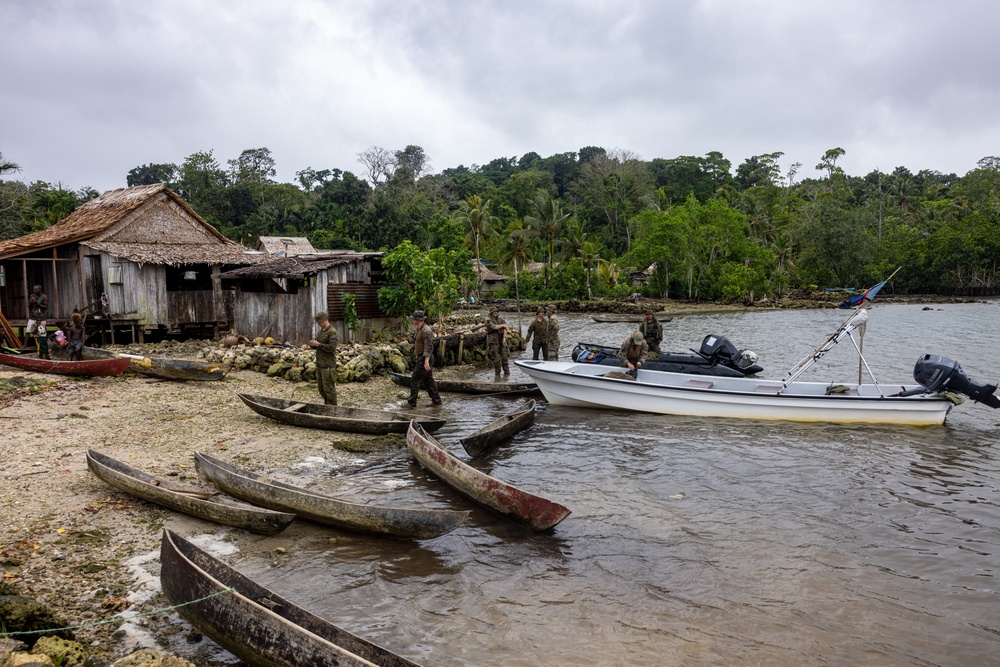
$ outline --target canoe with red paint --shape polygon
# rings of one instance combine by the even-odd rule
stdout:
[[[468,497],[510,519],[524,523],[536,531],[542,531],[554,527],[571,513],[569,509],[559,504],[523,490],[488,475],[466,464],[452,454],[415,422],[411,422],[407,435],[407,445],[416,460],[443,481]]]
[[[30,356],[4,353],[0,353],[0,363],[33,372],[48,373],[71,376],[118,376],[127,369],[130,360],[117,358],[111,359],[98,359],[78,361],[66,361],[42,359]]]

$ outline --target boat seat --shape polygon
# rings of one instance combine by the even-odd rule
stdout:
[[[686,386],[690,388],[708,389],[712,387],[714,383],[710,381],[696,380],[691,380],[687,382]]]
[[[305,407],[306,407],[306,403],[297,403],[286,408],[286,411],[291,412],[296,412],[300,410]]]
[[[783,387],[779,385],[758,385],[755,390],[758,393],[779,394],[783,389]]]

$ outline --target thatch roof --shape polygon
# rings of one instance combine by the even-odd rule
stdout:
[[[231,270],[221,274],[222,278],[264,279],[269,278],[302,279],[316,274],[321,271],[337,266],[382,255],[382,253],[365,253],[343,250],[335,250],[308,255],[300,255],[277,258],[251,266]]]
[[[508,280],[509,276],[499,274],[486,267],[481,261],[477,262],[476,258],[471,260],[473,266],[473,270],[479,272],[482,280],[485,281],[495,281],[495,282]]]
[[[256,250],[262,250],[272,255],[277,255],[283,252],[285,256],[290,256],[304,254],[311,254],[317,252],[306,237],[274,236],[260,236],[258,242]]]
[[[227,239],[203,219],[174,192],[161,184],[114,189],[80,206],[68,217],[47,229],[0,243],[0,259],[25,254],[76,242],[121,258],[139,263],[177,265],[198,263],[221,264],[250,264],[256,260],[246,254],[247,249]]]

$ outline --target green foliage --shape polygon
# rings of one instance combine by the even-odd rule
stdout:
[[[360,319],[358,316],[356,304],[356,295],[342,290],[339,294],[344,304],[343,319],[349,331],[354,332],[360,324]]]
[[[459,290],[461,277],[470,278],[471,274],[468,250],[447,250],[439,248],[426,252],[407,240],[383,256],[382,263],[389,284],[379,289],[378,298],[381,309],[391,315],[404,318],[415,310],[422,309],[431,317],[440,318],[452,312],[460,296]]]

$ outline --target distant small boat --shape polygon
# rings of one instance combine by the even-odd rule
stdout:
[[[568,508],[499,480],[471,467],[454,456],[416,423],[411,423],[407,436],[407,445],[416,460],[443,481],[468,497],[510,519],[521,522],[538,531],[550,529],[567,517],[571,512]]]
[[[197,471],[207,481],[232,496],[274,510],[293,513],[308,520],[352,531],[402,539],[422,540],[434,538],[454,530],[466,520],[470,512],[377,506],[347,502],[267,478],[197,452],[195,458]]]
[[[500,443],[513,437],[516,433],[529,427],[533,424],[536,414],[536,403],[533,399],[523,408],[507,414],[460,439],[461,444],[470,457],[474,458],[488,451]]]
[[[174,510],[216,523],[244,529],[261,534],[272,535],[282,531],[294,518],[293,514],[272,511],[234,500],[221,495],[215,490],[187,486],[151,475],[94,450],[88,449],[86,455],[88,467],[94,475],[111,486],[127,493]]]
[[[4,353],[0,353],[0,363],[35,372],[74,376],[102,377],[119,375],[125,371],[129,364],[129,359],[100,359],[77,361],[48,360],[26,355]]]
[[[503,394],[520,395],[540,393],[536,383],[532,382],[499,382],[477,381],[461,381],[435,378],[439,391],[470,394]],[[405,387],[410,387],[412,376],[391,372],[389,376],[393,383]]]
[[[95,356],[107,358],[124,358],[129,361],[128,370],[146,376],[175,381],[216,381],[221,380],[232,370],[230,365],[202,360],[181,359],[160,357],[147,357],[123,353],[117,353],[98,348],[86,347],[84,351],[84,356]]]
[[[306,610],[253,581],[170,530],[164,530],[161,542],[160,561],[160,582],[164,595],[186,621],[249,665],[266,667],[419,667],[419,665],[361,637],[357,636]]]
[[[645,320],[645,314],[592,314],[593,321],[599,323],[640,323]],[[667,313],[654,313],[654,317],[661,322],[669,322],[674,318]]]
[[[446,419],[401,412],[395,412],[302,402],[285,399],[245,394],[238,394],[239,398],[250,408],[261,415],[280,422],[302,427],[371,434],[405,433],[411,420],[415,420],[429,431],[435,431],[446,423]]]

